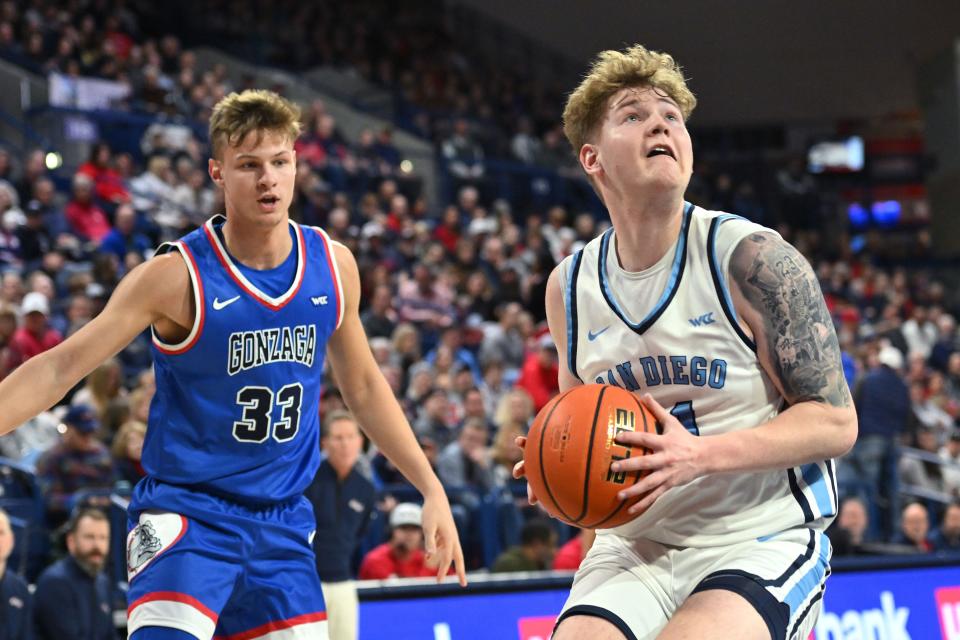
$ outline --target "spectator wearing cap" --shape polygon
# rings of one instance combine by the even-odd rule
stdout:
[[[32,629],[33,625],[31,608],[32,600],[26,581],[10,569],[8,562],[15,543],[15,539],[8,514],[0,508],[0,638],[7,640],[29,640],[33,638]]]
[[[67,527],[66,544],[69,555],[47,568],[38,579],[34,603],[37,640],[117,640],[112,617],[109,580],[104,573],[109,546],[110,528],[106,515],[98,509],[82,508],[74,513]]]
[[[400,503],[395,506],[389,517],[390,532],[388,541],[376,547],[367,553],[362,561],[359,572],[359,578],[363,580],[382,580],[393,578],[425,577],[434,575],[435,570],[427,566],[424,550],[424,538],[422,528],[422,507],[413,503]]]
[[[886,345],[880,349],[876,365],[864,374],[855,388],[853,395],[859,422],[859,435],[854,447],[839,466],[839,480],[848,492],[857,494],[866,501],[880,505],[878,529],[886,537],[894,531],[897,514],[897,477],[898,439],[906,428],[911,414],[911,407],[908,389],[900,374],[903,364],[903,355],[894,347]]]
[[[64,522],[75,505],[77,491],[111,490],[113,484],[114,474],[109,450],[94,436],[100,425],[92,406],[80,404],[71,407],[63,419],[63,435],[61,442],[45,453],[38,462],[37,472],[46,500],[48,524],[55,527]],[[91,503],[101,507],[109,503],[103,495],[89,499]]]
[[[549,333],[545,333],[538,340],[538,349],[527,355],[516,384],[520,388],[526,391],[534,401],[535,410],[539,411],[559,391],[558,378],[558,359],[557,350],[552,338]]]
[[[15,332],[10,342],[10,350],[8,362],[8,366],[11,371],[31,358],[52,348],[59,344],[62,340],[61,334],[49,326],[48,321],[50,314],[49,301],[43,293],[37,292],[30,292],[24,296],[21,306],[22,324]]]
[[[321,438],[321,446],[325,456],[312,483],[305,494],[313,505],[317,522],[313,543],[319,575],[327,608],[331,640],[349,639],[356,640],[358,627],[358,599],[353,581],[352,560],[369,522],[376,501],[376,490],[371,480],[364,476],[359,465],[362,437],[357,423],[351,414],[345,411],[333,411],[325,417]]]

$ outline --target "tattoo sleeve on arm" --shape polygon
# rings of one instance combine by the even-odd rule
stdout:
[[[832,321],[815,274],[803,256],[788,243],[770,234],[755,233],[741,240],[731,256],[730,275],[760,319],[760,327],[754,327],[759,349],[766,351],[788,402],[817,401],[840,407],[850,406],[850,394],[842,369],[840,347]]]

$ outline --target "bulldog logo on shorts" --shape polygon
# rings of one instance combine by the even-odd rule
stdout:
[[[128,579],[132,579],[143,570],[158,556],[167,550],[179,541],[185,533],[187,528],[187,519],[178,514],[161,512],[152,512],[148,511],[141,514],[139,523],[128,534],[126,551]]]
[[[132,535],[132,544],[129,546],[127,555],[128,559],[128,570],[134,570],[138,568],[145,562],[154,557],[161,550],[161,543],[160,539],[156,534],[154,527],[148,520],[134,528]]]

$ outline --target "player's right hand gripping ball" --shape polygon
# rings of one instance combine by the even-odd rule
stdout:
[[[617,496],[618,492],[636,483],[643,477],[642,472],[615,472],[610,469],[612,463],[629,457],[646,455],[648,449],[615,443],[615,436],[622,431],[640,430],[656,434],[656,420],[635,395],[619,387],[608,385],[590,384],[575,387],[550,401],[537,415],[527,437],[524,455],[526,477],[539,501],[552,516],[575,526],[590,529],[614,528],[634,518],[627,510],[644,496],[621,501]]]

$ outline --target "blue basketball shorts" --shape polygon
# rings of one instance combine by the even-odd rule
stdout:
[[[128,603],[128,633],[150,626],[178,629],[204,640],[325,640],[327,636],[327,616],[311,544],[316,524],[311,504],[303,498],[263,508],[251,508],[183,487],[170,486],[148,478],[137,485],[129,510],[129,531],[127,539]]]

